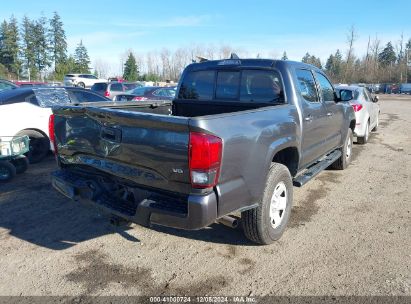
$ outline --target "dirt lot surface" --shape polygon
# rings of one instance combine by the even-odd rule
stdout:
[[[51,188],[49,173],[56,168],[53,157],[40,164],[32,165],[29,171],[7,184],[0,185],[0,295],[179,295],[406,295],[411,296],[411,97],[384,96],[381,102],[380,128],[365,146],[355,145],[353,162],[346,171],[326,171],[301,189],[295,188],[295,200],[290,225],[281,240],[270,246],[256,246],[245,240],[240,229],[234,230],[218,224],[204,230],[191,232],[158,227],[150,229],[135,225],[130,228],[111,226],[105,216],[98,215],[96,210],[73,203]]]

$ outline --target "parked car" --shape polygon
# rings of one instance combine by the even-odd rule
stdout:
[[[96,83],[101,82],[107,82],[107,79],[100,79],[97,77],[91,74],[66,74],[64,78],[64,85],[67,86],[75,86],[83,88],[89,88]]]
[[[176,92],[176,87],[139,87],[132,90],[128,91],[122,94],[118,94],[115,99],[117,101],[133,101],[156,100],[171,100],[175,98]]]
[[[302,186],[324,169],[330,166],[336,169],[345,169],[351,161],[353,132],[356,122],[352,106],[338,97],[332,85],[322,70],[304,63],[279,60],[247,59],[229,59],[190,64],[183,72],[175,100],[160,104],[147,102],[144,108],[118,103],[115,108],[76,106],[55,107],[49,124],[60,170],[52,175],[52,185],[64,195],[77,201],[91,203],[114,216],[144,225],[156,224],[185,229],[200,229],[217,221],[232,227],[237,226],[237,219],[230,214],[241,212],[241,220],[245,234],[250,240],[260,244],[268,244],[280,238],[285,229],[291,213],[293,186]],[[165,108],[173,113],[166,115],[158,113]]]
[[[377,131],[379,124],[379,118],[380,108],[378,102],[378,96],[372,96],[366,88],[354,86],[340,86],[335,88],[342,97],[343,95],[345,100],[349,100],[354,110],[356,119],[356,125],[354,130],[354,134],[357,138],[357,142],[361,144],[366,144],[369,138],[370,131]]]
[[[35,81],[15,81],[17,82],[13,82],[20,87],[37,87],[46,86],[49,85],[45,82]]]
[[[141,86],[142,85],[138,83],[120,82],[98,82],[100,83],[95,83],[91,88],[91,90],[108,98],[112,99],[116,96],[125,92],[136,88]]]
[[[80,88],[64,87],[35,87],[31,88],[20,88],[12,90],[0,92],[0,128],[2,136],[28,135],[30,139],[30,150],[27,156],[32,164],[42,160],[50,149],[50,144],[48,134],[48,118],[52,112],[50,108],[54,105],[73,104],[87,102],[108,101],[109,99],[92,92]]]
[[[8,81],[9,80],[0,79],[0,92],[8,90],[10,90],[18,88],[18,85],[17,85],[12,82]]]
[[[411,83],[404,83],[400,85],[400,94],[411,94]]]

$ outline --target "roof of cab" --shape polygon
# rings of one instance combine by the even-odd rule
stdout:
[[[314,70],[321,71],[321,70],[314,66],[306,63],[287,60],[263,59],[243,59],[230,59],[212,60],[208,60],[198,63],[193,63],[188,65],[186,69],[191,70],[196,70],[209,69],[229,67],[233,67],[237,66],[243,68],[259,68],[257,67],[266,68],[284,66],[304,68],[309,68]]]

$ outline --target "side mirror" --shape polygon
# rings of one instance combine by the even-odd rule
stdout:
[[[345,89],[341,89],[340,91],[339,89],[339,101],[341,101],[346,102],[352,100],[354,98],[353,95],[353,91]],[[338,95],[337,96],[338,98]]]
[[[373,102],[376,103],[379,101],[379,97],[377,94],[375,97],[374,95]]]

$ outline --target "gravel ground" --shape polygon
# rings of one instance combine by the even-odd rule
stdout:
[[[355,145],[353,162],[346,171],[326,171],[301,189],[295,188],[294,205],[290,224],[282,239],[270,246],[255,246],[244,239],[242,232],[217,224],[200,231],[183,231],[159,227],[147,228],[135,225],[128,227],[115,227],[110,225],[106,217],[97,214],[96,210],[73,203],[51,188],[49,173],[56,168],[53,157],[40,164],[32,165],[27,172],[10,183],[0,185],[0,266],[1,272],[0,295],[177,295],[367,295],[411,295],[411,178],[411,97],[384,96],[381,102],[380,128],[365,146]]]

